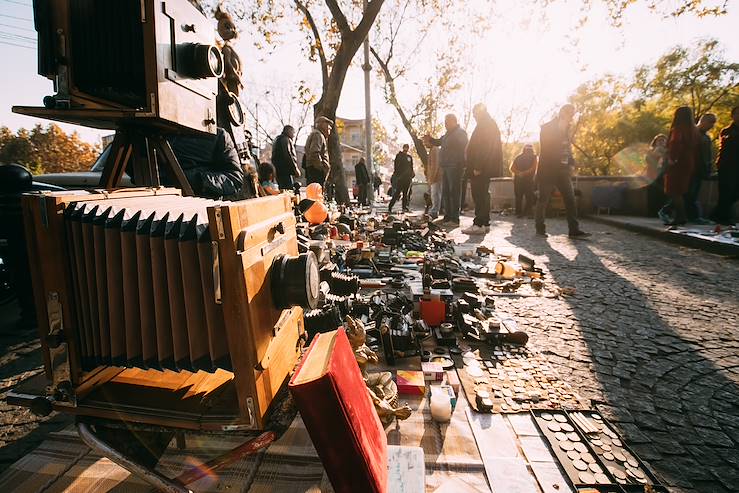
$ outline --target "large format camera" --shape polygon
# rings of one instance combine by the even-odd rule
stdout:
[[[208,19],[186,0],[34,0],[35,27],[38,32],[38,73],[53,80],[57,94],[44,98],[44,107],[13,107],[17,113],[104,129],[116,129],[126,125],[146,126],[166,130],[191,130],[213,133],[216,128],[216,110],[217,78],[223,74],[224,64],[220,50],[212,44],[214,33]]]

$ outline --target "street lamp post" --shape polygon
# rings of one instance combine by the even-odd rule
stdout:
[[[372,160],[372,132],[371,109],[370,86],[370,75],[372,67],[370,66],[369,33],[364,41],[364,62],[362,66],[364,73],[365,107],[365,161],[368,172],[370,176],[370,182],[367,193],[370,203],[374,202],[374,188],[372,183],[374,174],[374,168]],[[363,0],[364,11],[366,12],[368,0]]]

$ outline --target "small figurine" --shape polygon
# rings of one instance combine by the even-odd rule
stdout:
[[[238,97],[243,86],[242,79],[243,72],[242,71],[240,58],[231,45],[231,41],[237,38],[238,34],[234,21],[230,14],[223,11],[219,5],[214,15],[218,22],[218,33],[224,42],[221,48],[224,61],[224,81],[227,90],[235,96]]]
[[[393,380],[390,372],[367,373],[366,367],[369,362],[375,363],[379,361],[377,354],[366,345],[366,331],[361,320],[348,316],[345,320],[345,327],[347,336],[352,347],[358,364],[379,417],[384,424],[388,424],[396,418],[402,420],[407,419],[411,413],[411,408],[406,405],[398,407],[398,395],[397,386]]]

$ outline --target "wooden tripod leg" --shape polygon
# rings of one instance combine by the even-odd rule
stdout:
[[[184,196],[193,196],[194,194],[193,190],[182,169],[180,164],[167,140],[161,137],[155,137],[156,141],[156,149],[158,149],[161,154],[162,159],[161,161],[170,177],[177,183]]]
[[[138,134],[133,137],[134,144],[133,155],[133,178],[137,186],[152,186],[152,182],[151,178],[148,152],[147,139],[142,135]]]
[[[133,148],[133,144],[127,132],[118,129],[111,145],[110,153],[106,161],[99,184],[103,188],[107,190],[115,188],[120,182],[121,177],[131,156]]]

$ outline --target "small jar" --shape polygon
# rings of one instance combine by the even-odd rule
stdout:
[[[431,386],[430,409],[432,418],[437,422],[450,422],[452,411],[451,399],[448,393],[438,386]]]

